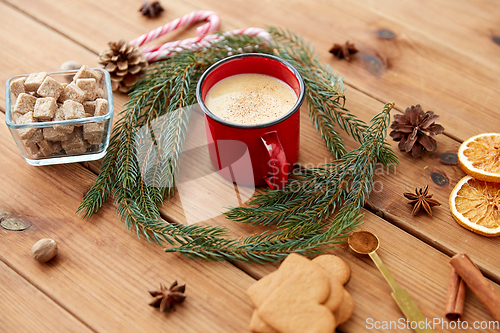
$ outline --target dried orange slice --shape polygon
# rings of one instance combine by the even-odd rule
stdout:
[[[492,237],[500,235],[500,183],[487,182],[476,179],[470,176],[466,176],[460,180],[451,193],[449,202],[452,215],[460,225],[476,233],[486,236]]]
[[[491,182],[500,182],[500,134],[496,133],[486,133],[477,135],[463,142],[458,151],[458,158],[460,165],[466,174],[480,180]]]

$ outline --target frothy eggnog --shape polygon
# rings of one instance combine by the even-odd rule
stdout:
[[[290,111],[296,103],[298,99],[293,89],[287,84],[279,79],[268,75],[260,74],[251,74],[249,73],[230,76],[216,83],[208,92],[205,98],[205,103],[208,109],[216,116],[226,121],[233,123],[247,125],[251,125],[268,123],[281,117]]]

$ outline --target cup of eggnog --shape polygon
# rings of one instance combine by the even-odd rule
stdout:
[[[298,158],[300,131],[300,107],[305,97],[305,85],[300,73],[286,61],[271,55],[255,53],[249,53],[229,57],[219,61],[206,70],[198,82],[196,93],[197,100],[205,115],[207,141],[212,165],[223,177],[240,185],[268,185],[273,189],[280,189],[287,183],[288,175]]]

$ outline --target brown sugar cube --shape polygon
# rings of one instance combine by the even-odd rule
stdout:
[[[84,101],[85,96],[85,92],[77,86],[75,82],[71,82],[73,83],[68,84],[63,90],[59,98],[59,101],[63,102],[67,100],[73,100],[80,103]]]
[[[86,101],[82,103],[84,107],[84,110],[86,114],[90,114],[92,116],[94,115],[96,107],[96,101]]]
[[[61,143],[59,141],[55,142],[44,140],[38,143],[40,150],[44,156],[49,156],[56,153],[60,152],[62,149]]]
[[[53,128],[54,127],[45,127],[47,128],[43,128],[43,136],[45,140],[50,141],[63,141],[68,139],[69,133],[66,133]]]
[[[73,80],[75,81],[79,79],[89,78],[93,78],[94,79],[98,82],[101,78],[102,76],[101,72],[95,70],[85,65],[83,65],[74,76]]]
[[[24,129],[19,129],[19,134],[20,138],[24,140],[28,140],[35,136],[39,132],[42,130],[38,128],[26,128]],[[33,113],[34,112],[30,111],[19,117],[17,121],[17,124],[24,124],[35,123],[36,121],[33,117]]]
[[[107,114],[108,112],[108,104],[107,100],[103,99],[96,99],[96,105],[95,109],[94,116],[102,116]]]
[[[33,135],[30,139],[26,140],[28,142],[32,144],[34,144],[40,142],[44,140],[44,137],[43,132],[41,128],[38,128],[37,131],[35,131]]]
[[[28,140],[22,140],[28,156],[26,157],[30,157],[35,158],[40,156],[43,155],[40,150],[37,144],[32,142]]]
[[[99,98],[105,99],[106,97],[106,93],[104,89],[102,88],[97,88],[96,91],[96,96],[94,97]]]
[[[44,97],[52,97],[56,99],[57,100],[63,90],[63,88],[60,83],[51,77],[47,76],[42,83],[38,89],[37,92],[38,95]]]
[[[54,118],[57,107],[57,104],[55,99],[51,97],[44,98],[38,98],[36,101],[33,114],[33,117],[39,121],[50,121]]]
[[[104,131],[104,122],[98,122],[96,123],[85,123],[83,126],[83,133],[84,139],[88,141],[91,144],[97,145],[101,143]]]
[[[18,119],[17,124],[22,124],[35,123],[36,121],[33,117],[33,111],[31,111],[21,115]]]
[[[33,131],[33,135],[27,139],[23,140],[21,140],[29,151],[33,152],[32,156],[33,155],[39,151],[37,144],[38,143],[44,140],[43,134],[41,129],[33,129],[36,131]]]
[[[20,137],[24,140],[22,140],[26,145],[33,146],[40,142],[44,140],[44,138],[43,133],[41,128],[32,128],[25,131],[27,131],[33,133],[30,135],[28,135],[28,137],[23,139],[23,136]]]
[[[65,152],[69,155],[82,154],[86,153],[87,150],[89,146],[89,144],[85,142],[84,143],[82,146],[78,147],[65,149]]]
[[[18,123],[19,118],[22,116],[22,115],[16,112],[12,112],[11,115],[11,119],[12,123]]]
[[[36,92],[40,86],[47,76],[47,72],[41,72],[39,73],[35,73],[31,74],[27,77],[25,81],[24,86],[26,92]]]
[[[64,118],[65,120],[74,119],[84,118],[85,117],[85,113],[84,108],[82,104],[72,100],[66,100],[63,105],[62,108],[64,114]]]
[[[68,134],[74,131],[74,125],[56,125],[52,127],[52,128],[58,132]],[[63,107],[61,104],[56,111],[53,121],[62,121],[66,120],[65,117]]]
[[[84,100],[94,100],[96,95],[96,80],[93,78],[86,78],[84,79],[78,79],[76,80],[76,84],[83,92],[84,90],[85,97],[84,95]]]
[[[24,83],[26,79],[26,77],[22,77],[15,80],[11,81],[10,85],[10,89],[11,93],[13,93],[15,97],[18,97],[21,93],[25,93]]]
[[[88,143],[83,139],[83,131],[81,127],[78,127],[68,136],[67,140],[61,142],[63,148],[67,154],[78,154],[85,153],[88,147]]]
[[[22,115],[27,113],[28,112],[34,111],[35,104],[37,99],[35,97],[25,93],[21,93],[17,98],[14,108],[14,112]]]

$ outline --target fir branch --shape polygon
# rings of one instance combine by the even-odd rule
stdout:
[[[108,150],[103,162],[101,171],[91,189],[87,192],[78,209],[85,217],[89,217],[101,207],[108,197],[112,194],[117,205],[117,212],[128,229],[135,228],[138,237],[145,236],[150,242],[153,238],[158,243],[166,241],[172,244],[185,244],[199,238],[212,241],[227,235],[226,228],[209,226],[184,226],[164,221],[159,214],[158,203],[162,201],[166,190],[168,195],[172,195],[189,116],[188,107],[195,103],[195,91],[196,83],[205,69],[219,59],[226,57],[230,51],[243,53],[254,49],[257,44],[262,52],[272,53],[272,49],[266,46],[263,40],[246,36],[228,37],[212,47],[199,51],[189,51],[176,55],[175,61],[164,61],[152,66],[135,86],[117,124],[113,130]],[[230,46],[239,46],[234,50]]]
[[[361,143],[367,126],[344,107],[345,99],[344,93],[343,78],[337,76],[328,65],[321,64],[318,57],[311,46],[300,37],[287,30],[271,27],[268,29],[275,42],[275,47],[278,51],[278,55],[289,62],[298,69],[303,77],[307,87],[306,95],[309,106],[310,118],[325,142],[328,148],[334,157],[339,158],[346,152],[342,139],[335,129],[333,124],[337,123],[341,129],[345,131],[357,141]]]
[[[357,207],[362,207],[371,190],[372,181],[374,168],[381,150],[385,143],[386,130],[389,124],[390,111],[394,104],[390,102],[384,106],[383,111],[372,119],[372,125],[366,130],[365,140],[358,148],[346,154],[342,158],[319,168],[309,170],[309,174],[303,176],[298,179],[291,180],[283,189],[266,192],[254,198],[250,203],[251,207],[237,207],[226,213],[227,217],[237,221],[256,224],[273,224],[282,225],[291,218],[300,214],[302,219],[320,222],[344,202],[351,203]]]
[[[389,125],[390,111],[395,103],[389,103],[384,106],[383,111],[374,117],[364,136],[364,140],[358,148],[344,155],[343,158],[315,169],[310,173],[288,183],[283,189],[268,191],[254,198],[250,204],[261,204],[257,206],[235,208],[226,213],[226,217],[237,221],[263,225],[275,224],[281,227],[273,233],[251,236],[241,240],[205,240],[200,238],[176,248],[168,248],[166,252],[179,252],[193,258],[236,260],[264,262],[282,259],[292,252],[312,255],[323,252],[323,248],[336,243],[359,224],[363,215],[359,213],[370,193],[374,169],[380,149],[385,145],[386,131]],[[340,206],[339,211],[334,215],[334,211]]]
[[[160,243],[166,242],[172,245],[165,251],[182,253],[190,257],[217,260],[238,260],[260,262],[280,260],[292,252],[313,255],[338,242],[360,223],[362,216],[359,212],[371,189],[374,164],[378,159],[388,165],[398,161],[384,139],[388,123],[389,107],[373,119],[370,128],[346,109],[342,79],[333,73],[329,67],[321,65],[312,47],[299,36],[276,28],[269,28],[275,40],[271,43],[249,35],[227,36],[208,47],[195,51],[185,50],[150,67],[141,81],[136,84],[113,130],[108,150],[94,184],[84,197],[78,211],[88,218],[112,195],[117,206],[117,212],[127,228],[136,232],[137,236]],[[157,204],[172,195],[189,118],[189,106],[195,103],[195,85],[202,73],[213,63],[232,54],[256,51],[264,53],[276,54],[296,67],[304,77],[310,117],[332,154],[338,158],[335,162],[300,173],[281,190],[266,192],[253,198],[250,207],[237,207],[226,214],[228,218],[242,222],[277,226],[277,230],[239,239],[227,238],[226,228],[210,226],[185,226],[163,220]],[[357,150],[348,153],[334,124],[345,131],[361,144]]]

